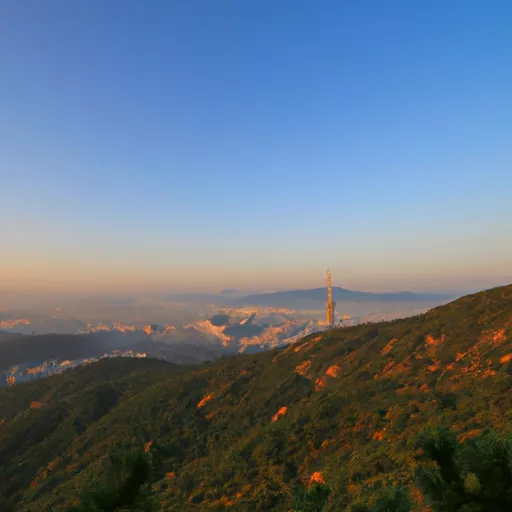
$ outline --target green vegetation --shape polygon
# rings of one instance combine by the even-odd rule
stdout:
[[[126,452],[110,456],[108,467],[104,471],[105,475],[102,481],[92,485],[90,489],[82,495],[80,505],[72,508],[69,512],[113,512],[121,510],[127,510],[145,512],[156,512],[156,500],[151,491],[151,479],[152,465],[151,456],[141,451]]]
[[[62,375],[0,391],[0,503],[3,510],[52,511],[95,506],[108,494],[107,502],[123,508],[152,506],[165,511],[262,511],[319,510],[326,512],[446,510],[456,512],[509,510],[511,450],[508,437],[512,419],[512,285],[469,296],[415,318],[335,330],[312,335],[287,348],[254,355],[229,357],[201,367],[179,367],[152,360],[106,360]],[[131,458],[142,449],[150,468],[143,471]],[[133,477],[137,491],[130,499],[123,494],[125,482]],[[124,468],[113,478],[115,463]],[[114,458],[120,453],[132,454],[126,459]]]
[[[297,487],[293,509],[294,512],[322,512],[327,504],[328,497],[331,491],[326,485],[315,485],[309,490],[303,486]]]
[[[510,436],[503,437],[492,431],[488,431],[477,438],[458,444],[455,434],[447,429],[439,428],[422,436],[418,445],[428,462],[419,466],[416,471],[417,482],[435,512],[489,512],[501,510],[512,510],[512,440]]]
[[[365,503],[356,504],[351,507],[351,512],[410,512],[411,508],[411,502],[406,488],[402,486],[387,485],[387,486],[378,491],[372,498]]]

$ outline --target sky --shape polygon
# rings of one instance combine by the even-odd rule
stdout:
[[[512,65],[512,1],[444,0],[245,1],[232,0],[134,1],[3,0],[0,5],[0,290],[64,291],[82,293],[137,293],[159,291],[211,291],[229,288],[259,291],[323,286],[326,267],[332,268],[334,284],[360,290],[471,290],[512,282]]]

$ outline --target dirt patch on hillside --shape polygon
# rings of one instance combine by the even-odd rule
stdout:
[[[318,378],[315,383],[315,391],[319,391],[323,389],[325,387],[325,383],[323,378]]]
[[[295,370],[296,372],[297,373],[304,376],[310,368],[311,366],[311,361],[309,360],[307,360],[297,366]]]
[[[387,344],[381,351],[381,354],[384,355],[388,353],[392,350],[394,344],[397,340],[396,338],[392,338]]]
[[[280,408],[272,418],[272,422],[276,422],[280,417],[284,416],[287,412],[287,408],[288,407],[284,406]]]
[[[197,408],[199,409],[203,407],[205,404],[211,400],[213,399],[214,393],[211,393],[205,397],[197,404]]]
[[[332,365],[326,370],[325,374],[333,378],[337,378],[341,369],[340,366],[336,365]]]

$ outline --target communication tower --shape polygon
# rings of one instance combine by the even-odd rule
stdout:
[[[336,303],[332,300],[332,289],[331,274],[329,268],[327,271],[327,294],[326,321],[329,326],[334,326],[335,308]]]

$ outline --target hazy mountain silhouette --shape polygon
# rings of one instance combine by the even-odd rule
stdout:
[[[401,305],[410,304],[412,308],[419,304],[438,304],[446,302],[455,298],[453,295],[429,293],[417,293],[408,291],[404,291],[387,293],[378,293],[355,291],[346,289],[339,287],[333,287],[333,299],[338,302],[363,303],[396,303]],[[239,298],[232,301],[237,305],[248,305],[291,308],[296,307],[321,307],[326,301],[326,287],[321,288],[295,290],[261,294],[251,295]]]

